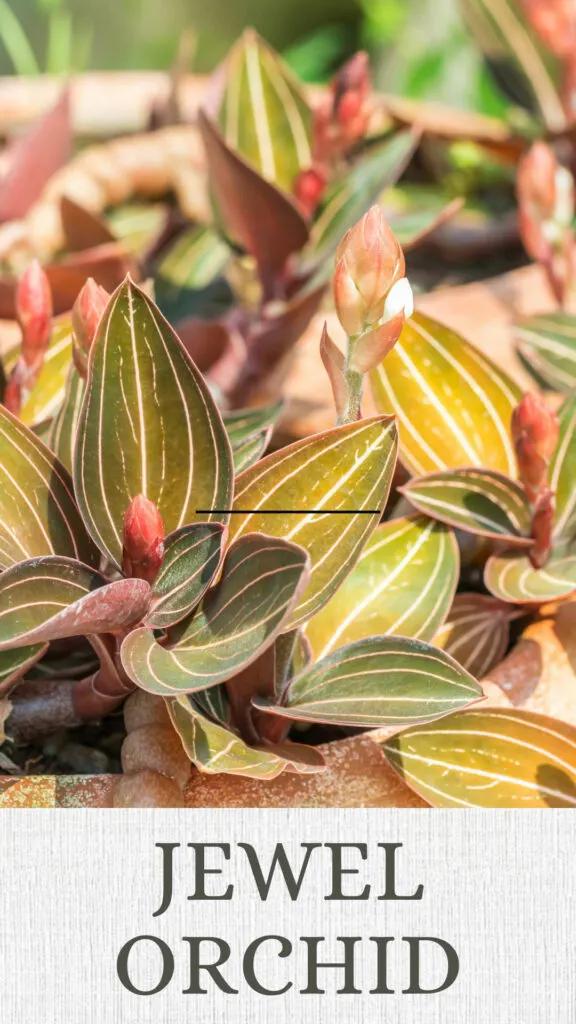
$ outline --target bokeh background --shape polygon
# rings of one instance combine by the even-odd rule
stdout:
[[[493,88],[477,52],[459,17],[457,0],[225,0],[22,0],[0,0],[0,74],[47,72],[61,74],[71,70],[167,68],[171,64],[183,33],[192,29],[196,38],[195,70],[206,71],[214,67],[243,28],[251,24],[287,58],[301,77],[310,81],[324,81],[341,61],[360,47],[370,50],[377,87],[396,93],[444,101],[453,106],[499,114],[502,102]]]

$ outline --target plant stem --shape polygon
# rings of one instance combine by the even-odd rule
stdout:
[[[363,375],[355,371],[350,368],[350,362],[355,340],[355,338],[350,338],[343,373],[347,391],[347,399],[346,406],[343,412],[338,416],[337,421],[338,426],[355,422],[361,418],[361,406],[363,387]]]

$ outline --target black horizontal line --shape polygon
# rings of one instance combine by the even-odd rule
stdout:
[[[333,510],[327,509],[228,509],[198,509],[195,514],[211,514],[215,513],[222,514],[276,514],[345,514],[349,515],[368,514],[372,515],[381,513],[381,509],[352,509],[348,510],[344,509]]]

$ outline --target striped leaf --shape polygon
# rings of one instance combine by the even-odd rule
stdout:
[[[130,678],[145,690],[167,696],[177,693],[189,693],[209,687],[236,674],[255,660],[271,643],[284,626],[307,579],[308,558],[305,551],[296,545],[254,533],[241,538],[228,549],[218,585],[207,594],[196,613],[169,631],[167,647],[159,645],[150,629],[142,628],[131,633],[122,644],[122,662]]]
[[[561,97],[562,64],[531,29],[524,13],[521,0],[460,0],[462,9],[473,33],[493,67],[498,68],[505,81],[505,68],[511,64],[516,77],[511,80],[518,88],[517,75],[521,75],[520,86],[527,105],[534,106],[547,128],[558,133],[566,127],[566,118]]]
[[[58,412],[52,424],[49,439],[49,447],[70,473],[73,468],[73,456],[79,417],[85,388],[85,384],[71,362],[68,371],[63,399]]]
[[[305,263],[325,262],[334,253],[341,238],[367,211],[377,200],[383,191],[396,183],[413,155],[419,140],[418,132],[402,129],[371,148],[355,162],[342,179],[332,186],[311,230],[309,242],[303,253]]]
[[[486,538],[499,539],[505,538],[508,544],[520,547],[530,547],[531,510],[523,488],[515,481],[499,472],[473,469],[461,469],[451,472],[435,473],[411,480],[400,490],[417,509],[449,525]]]
[[[186,707],[186,701],[193,701],[194,708],[202,714],[218,724],[227,727],[231,725],[232,717],[226,684],[221,683],[202,691],[195,693],[193,698],[183,697],[174,699],[181,702]]]
[[[261,458],[268,447],[273,429],[269,428],[266,430],[254,433],[241,442],[232,449],[234,471],[237,475],[256,463]]]
[[[206,152],[209,176],[217,219],[226,235],[255,259],[258,265],[272,272],[280,272],[290,254],[301,250],[308,238],[308,228],[305,220],[292,199],[258,174],[247,162],[230,148],[210,120],[200,111],[198,121]]]
[[[152,588],[152,603],[145,620],[147,626],[165,629],[180,621],[199,603],[214,577],[220,562],[226,529],[219,523],[195,523],[171,534],[165,541],[164,560],[158,576]]]
[[[532,712],[494,708],[461,711],[438,723],[409,729],[386,740],[383,749],[389,761],[408,784],[433,805],[440,807],[521,808],[576,807],[576,729],[571,725]]]
[[[35,665],[47,649],[47,644],[39,643],[10,650],[0,651],[0,694],[4,694],[30,669]]]
[[[558,445],[550,469],[550,486],[555,492],[556,507],[554,535],[559,542],[572,539],[576,532],[576,395],[566,399],[559,412],[560,433]]]
[[[433,638],[434,645],[445,650],[476,678],[481,679],[496,665],[502,660],[508,648],[510,629],[510,621],[519,616],[519,612],[508,604],[491,597],[476,593],[458,593],[455,598],[451,609],[444,623]]]
[[[121,564],[123,516],[132,498],[141,493],[158,505],[167,534],[195,521],[227,521],[232,488],[232,462],[230,448],[218,410],[202,377],[171,328],[148,297],[129,279],[115,292],[104,315],[91,353],[87,385],[79,420],[74,470],[76,497],[88,529],[102,551],[117,565]]]
[[[264,431],[275,426],[284,408],[284,404],[281,400],[264,406],[237,410],[232,412],[225,412],[222,417],[233,450],[256,433]]]
[[[398,634],[424,640],[431,639],[450,608],[459,575],[459,556],[457,544],[451,531],[422,515],[390,520],[377,528],[364,549],[357,564],[325,607],[306,624],[305,634],[317,659],[323,657],[339,646],[377,634]]]
[[[38,378],[31,390],[25,397],[18,417],[28,426],[35,426],[49,420],[56,414],[64,396],[66,377],[71,358],[72,344],[71,324],[70,316],[60,317],[55,321],[49,346]],[[14,364],[20,349],[19,345],[11,349],[6,358],[6,366],[9,371]]]
[[[514,382],[482,353],[456,333],[422,313],[416,313],[407,321],[399,341],[380,366],[370,374],[374,397],[378,411],[398,414],[401,459],[412,473],[419,475],[446,469],[474,466],[500,471],[512,477],[518,475],[510,433],[511,413],[522,397],[522,392]]]
[[[73,557],[89,564],[98,564],[99,554],[89,538],[74,501],[72,484],[68,472],[39,439],[4,408],[0,406],[0,565],[7,567],[29,557],[57,554]]]
[[[226,82],[219,114],[219,123],[228,146],[240,154],[266,179],[287,192],[291,192],[295,179],[301,171],[309,169],[312,164],[311,146],[313,121],[312,113],[300,84],[283,60],[253,30],[247,29],[232,49],[226,61]]]
[[[387,220],[397,239],[405,251],[415,248],[456,215],[463,207],[465,201],[459,197],[448,202],[442,193],[435,189],[396,188],[381,198]]]
[[[396,460],[397,436],[394,420],[386,417],[374,417],[308,437],[266,457],[238,477],[230,528],[231,539],[257,530],[299,544],[309,553],[311,564],[310,579],[303,598],[286,628],[291,629],[310,618],[326,604],[356,562],[365,543],[377,525],[385,507]]]
[[[538,381],[542,381],[547,386],[562,393],[568,393],[576,388],[576,317],[563,313],[552,313],[545,316],[540,316],[520,321],[515,326],[515,334],[518,344],[519,353]]]
[[[395,636],[373,636],[343,647],[324,658],[291,682],[281,706],[268,704],[260,698],[254,698],[253,703],[261,710],[295,720],[326,723],[365,728],[391,726],[430,721],[466,706],[482,697],[482,691],[474,679],[447,654],[421,641]]]
[[[122,580],[108,584],[98,572],[72,559],[58,556],[51,556],[23,561],[7,570],[0,577],[0,651],[28,644],[104,632],[125,627],[142,618],[148,606],[150,587],[145,581],[136,579]]]
[[[313,774],[323,770],[325,766],[322,754],[314,747],[288,743],[260,749],[248,746],[237,734],[213,721],[199,712],[196,702],[186,696],[167,700],[168,709],[175,728],[189,757],[200,771],[210,774],[225,773],[263,780],[273,779],[284,771],[300,774]]]
[[[231,256],[231,250],[213,227],[195,226],[184,231],[168,248],[158,263],[155,278],[155,299],[163,313],[172,323],[193,316],[201,317],[209,315],[213,309],[225,308],[230,305],[231,293],[223,275]]]
[[[487,588],[493,595],[505,601],[521,604],[533,603],[538,604],[563,598],[576,591],[576,552],[572,551],[564,546],[553,551],[546,565],[540,569],[534,569],[528,558],[520,552],[507,551],[499,555],[494,555],[489,558],[484,571],[484,581]]]

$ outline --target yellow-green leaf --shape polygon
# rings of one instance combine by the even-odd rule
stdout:
[[[67,374],[72,352],[72,334],[70,316],[58,318],[55,322],[48,350],[40,373],[33,387],[25,397],[19,415],[20,419],[28,426],[35,426],[55,416],[63,399]],[[19,348],[14,348],[6,365],[11,368]]]
[[[520,355],[537,380],[543,381],[548,387],[563,393],[568,393],[576,388],[576,317],[562,312],[534,317],[520,321],[515,326],[515,334],[518,344]]]
[[[397,434],[394,419],[386,417],[374,417],[308,437],[266,457],[238,477],[229,534],[233,539],[254,530],[296,542],[308,551],[311,561],[311,576],[302,600],[292,617],[288,629],[309,620],[327,602],[356,562],[364,545],[378,523],[385,507],[396,460]]]
[[[158,505],[167,534],[195,521],[227,521],[232,489],[232,456],[223,423],[204,379],[153,302],[128,279],[114,294],[103,317],[91,352],[87,385],[79,420],[74,471],[76,497],[87,527],[100,548],[117,565],[121,565],[123,516],[130,502],[137,494],[143,494]]]
[[[550,469],[550,486],[555,493],[556,505],[554,535],[559,541],[572,539],[576,531],[576,396],[566,398],[559,412],[560,433],[559,442]]]
[[[79,559],[92,565],[98,562],[99,554],[89,538],[74,501],[72,482],[66,469],[41,441],[25,426],[4,408],[0,406],[0,565],[6,566],[34,556],[57,554]]]
[[[220,523],[195,523],[171,534],[165,541],[163,563],[152,589],[152,603],[145,620],[147,626],[165,629],[182,620],[200,601],[217,571],[225,538],[225,529]]]
[[[530,712],[510,709],[479,709],[459,711],[440,722],[408,729],[384,742],[384,751],[389,761],[409,785],[433,805],[443,807],[517,808],[576,807],[576,729],[566,723]]]
[[[72,363],[70,363],[67,376],[63,399],[59,410],[52,424],[49,439],[49,446],[70,473],[73,468],[73,456],[79,418],[85,387],[84,380],[80,377]]]
[[[539,569],[534,568],[527,556],[517,551],[509,551],[491,556],[485,566],[484,581],[487,588],[493,595],[502,600],[519,604],[542,603],[556,600],[567,596],[576,590],[576,552],[564,546],[552,551],[550,558],[544,567]]]
[[[322,754],[314,747],[288,743],[262,748],[249,747],[236,733],[203,715],[190,697],[181,697],[167,700],[167,706],[175,728],[189,757],[200,771],[210,774],[224,773],[264,780],[272,780],[284,771],[300,774],[313,774],[323,770],[325,766]]]
[[[418,510],[449,525],[483,537],[499,540],[504,538],[508,544],[523,547],[530,547],[531,509],[523,488],[515,481],[501,473],[488,470],[463,469],[430,474],[411,480],[400,490]]]
[[[423,515],[388,521],[376,529],[363,551],[356,565],[327,604],[305,625],[305,635],[316,657],[322,658],[339,646],[377,634],[395,634],[427,640],[433,637],[451,605],[459,574],[459,555],[453,532]]]
[[[511,414],[523,395],[520,388],[481,352],[453,331],[422,313],[416,313],[406,323],[399,341],[380,366],[371,373],[371,381],[376,406],[382,413],[396,413],[398,417],[401,459],[410,471],[417,475],[453,468],[473,466],[496,470],[513,477],[518,473],[510,433]]]
[[[312,113],[299,83],[283,60],[251,29],[245,31],[230,53],[227,60],[225,89],[219,115],[219,122],[227,144],[251,163],[265,179],[290,193],[297,174],[311,166]]]

